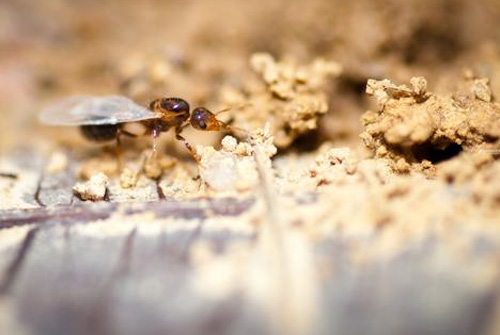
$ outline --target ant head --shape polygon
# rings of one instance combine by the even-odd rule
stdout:
[[[158,98],[160,99],[153,100],[150,104],[150,109],[155,112],[160,114],[162,119],[163,120],[173,126],[179,125],[188,120],[190,107],[188,103],[184,100],[180,98]]]
[[[190,122],[193,128],[200,130],[217,131],[221,129],[222,123],[216,119],[216,117],[214,114],[204,107],[198,107],[193,110],[190,118]]]

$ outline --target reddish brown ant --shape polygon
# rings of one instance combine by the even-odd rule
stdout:
[[[74,97],[63,100],[43,110],[40,114],[41,122],[52,125],[79,126],[84,136],[89,140],[102,142],[115,139],[117,143],[117,153],[119,157],[120,143],[120,135],[136,137],[151,133],[154,140],[153,155],[156,151],[156,139],[161,132],[165,132],[172,128],[175,130],[176,139],[182,141],[193,158],[199,163],[200,158],[194,149],[181,134],[184,128],[190,125],[196,129],[206,131],[241,130],[217,119],[215,114],[204,107],[197,107],[190,114],[190,106],[186,101],[180,98],[161,98],[153,100],[150,104],[148,109],[137,104],[131,100],[122,96],[110,96],[106,97]]]

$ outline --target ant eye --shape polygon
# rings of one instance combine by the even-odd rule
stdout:
[[[201,120],[200,120],[198,124],[199,127],[204,130],[207,128],[207,125],[205,121]]]

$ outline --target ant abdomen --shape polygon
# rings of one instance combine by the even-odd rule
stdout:
[[[114,140],[116,139],[118,130],[118,125],[114,124],[107,124],[103,125],[83,125],[79,127],[84,137],[89,140],[99,142]]]

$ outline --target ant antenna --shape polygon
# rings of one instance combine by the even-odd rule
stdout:
[[[223,128],[224,128],[231,131],[239,132],[245,135],[246,138],[248,138],[249,134],[249,132],[243,128],[231,125],[219,120],[217,120],[222,129]]]
[[[253,104],[249,102],[245,102],[247,103],[244,103],[234,106],[227,107],[215,113],[214,115],[218,115],[229,111],[235,109],[242,109],[244,108],[252,105]]]
[[[218,122],[220,127],[232,131],[239,132],[244,134],[247,139],[250,133],[246,130],[242,128],[235,126],[229,125],[228,123],[221,121],[217,119],[217,123]],[[231,106],[223,109],[219,111],[214,114],[216,116],[234,109],[242,109],[249,106],[254,105],[250,102],[246,102],[235,106]]]

